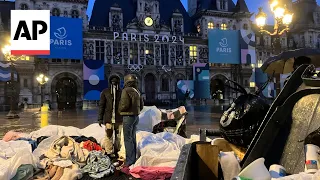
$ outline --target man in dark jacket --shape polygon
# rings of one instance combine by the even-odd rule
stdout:
[[[123,118],[123,127],[124,139],[126,154],[126,158],[125,165],[122,169],[122,172],[129,174],[129,166],[135,163],[136,159],[136,127],[139,121],[139,117],[138,116],[143,108],[144,104],[143,99],[138,89],[138,80],[136,76],[132,74],[130,74],[124,77],[124,89],[122,90],[121,97],[119,104],[119,111]]]
[[[112,75],[109,79],[109,87],[102,92],[100,96],[99,109],[99,114],[98,119],[99,125],[104,124],[106,125],[106,136],[104,140],[103,145],[107,154],[109,155],[113,155],[117,153],[120,149],[120,142],[122,130],[122,118],[119,113],[118,111],[118,107],[120,99],[121,94],[121,90],[119,86],[120,84],[120,77],[116,75]],[[113,133],[115,130],[115,143],[113,143]]]

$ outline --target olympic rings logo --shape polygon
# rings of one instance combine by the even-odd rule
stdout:
[[[143,69],[143,65],[135,64],[129,64],[128,67],[129,70],[133,72],[138,72],[142,70]]]
[[[165,72],[171,72],[171,68],[166,66],[167,65],[163,65],[162,68]]]

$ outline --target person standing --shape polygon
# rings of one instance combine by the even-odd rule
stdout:
[[[118,107],[120,99],[121,94],[120,83],[120,77],[116,75],[112,75],[109,79],[109,87],[101,92],[99,106],[99,112],[98,119],[99,125],[105,124],[106,130],[106,136],[103,141],[102,144],[107,154],[111,157],[115,157],[120,150],[120,141],[122,130],[122,118],[119,113],[118,111]],[[113,136],[115,133],[115,142],[113,142]]]
[[[136,127],[139,121],[139,117],[138,116],[143,108],[144,104],[143,99],[138,88],[138,80],[136,76],[132,74],[130,74],[124,77],[124,88],[122,91],[120,100],[119,105],[119,111],[123,118],[123,127],[124,141],[126,154],[126,158],[125,163],[121,171],[129,175],[129,166],[135,163],[136,159]]]

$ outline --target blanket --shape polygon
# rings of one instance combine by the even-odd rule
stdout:
[[[178,135],[166,132],[155,134],[147,132],[137,132],[137,144],[138,154],[140,155],[135,164],[130,167],[130,173],[136,178],[141,178],[142,180],[159,179],[157,180],[165,179],[171,177],[179,157],[179,155],[183,145],[185,145],[188,141],[184,138]]]

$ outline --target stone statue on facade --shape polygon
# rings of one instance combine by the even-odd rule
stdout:
[[[150,13],[151,11],[151,6],[149,6],[146,2],[145,5],[145,9],[144,7],[145,12]]]
[[[112,26],[114,30],[115,31],[119,31],[121,28],[120,29],[121,25],[120,27],[121,19],[119,15],[120,14],[114,14],[112,17]]]

